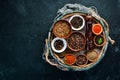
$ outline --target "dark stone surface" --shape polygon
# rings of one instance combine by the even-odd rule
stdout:
[[[120,44],[120,14],[120,0],[0,0],[0,80],[120,80]],[[51,28],[52,21],[56,15],[57,10],[67,3],[80,3],[86,6],[96,6],[100,15],[104,18],[106,19],[110,26],[110,33],[111,37],[117,42],[113,45],[109,44],[109,46],[105,56],[101,62],[98,65],[91,69],[85,72],[71,72],[73,71],[68,72],[64,72],[60,70],[59,70],[55,67],[51,66],[42,59],[42,56],[44,48],[44,41],[47,36],[50,26]]]

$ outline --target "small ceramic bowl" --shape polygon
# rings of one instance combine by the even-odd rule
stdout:
[[[86,55],[88,60],[92,62],[94,62],[98,60],[99,55],[97,51],[95,50],[90,50],[92,51],[88,51]]]
[[[60,53],[64,51],[65,51],[66,47],[67,49],[67,44],[65,39],[61,38],[57,38],[59,37],[55,38],[54,38],[51,43],[52,50],[56,52],[56,53]],[[57,49],[56,50],[56,48],[57,48]]]
[[[98,24],[93,24],[92,27],[92,32],[96,35],[100,35],[103,31],[102,25]]]
[[[81,54],[77,56],[76,59],[76,64],[79,66],[83,66],[87,64],[88,63],[88,59],[87,59],[86,55]]]
[[[69,37],[72,31],[72,30],[71,26],[69,22],[65,20],[58,20],[60,21],[56,21],[53,25],[53,34],[57,37],[61,38],[65,38]]]
[[[99,47],[103,46],[106,42],[105,37],[102,35],[98,35],[99,36],[95,36],[93,39],[94,44]]]
[[[64,58],[64,60],[65,64],[69,65],[73,65],[76,61],[76,57],[72,54],[66,54]]]
[[[78,14],[74,15],[71,17],[70,17],[69,21],[71,25],[73,30],[79,30],[83,29],[84,25],[85,27],[85,22],[84,18],[80,15],[76,15]]]
[[[70,50],[71,49],[73,51],[79,51],[83,49],[84,49],[86,43],[86,39],[84,35],[81,33],[77,31],[73,32],[67,39],[67,43]]]

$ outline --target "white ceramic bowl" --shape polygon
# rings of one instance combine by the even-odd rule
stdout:
[[[74,15],[70,17],[69,22],[70,24],[71,22],[71,21],[74,17],[78,17],[82,19],[83,23],[82,23],[81,27],[77,28],[73,27],[72,23],[71,25],[73,30],[81,30],[85,25],[85,21],[83,17],[79,15]]]
[[[56,52],[56,53],[60,53],[64,51],[67,47],[67,43],[65,39],[61,38],[57,38],[59,37],[55,38],[54,38],[51,43],[52,50]],[[61,40],[62,41],[64,46],[62,46],[64,47],[60,50],[55,49],[54,45],[55,41],[58,41],[56,40]]]

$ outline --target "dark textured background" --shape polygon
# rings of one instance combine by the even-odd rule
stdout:
[[[0,80],[120,80],[120,44],[120,0],[0,0]],[[80,3],[86,6],[96,6],[100,15],[104,18],[106,19],[110,26],[110,36],[117,42],[113,45],[109,44],[109,46],[105,56],[99,64],[93,68],[85,72],[71,72],[73,71],[68,72],[64,72],[60,70],[59,70],[55,67],[51,66],[43,60],[41,56],[42,56],[44,48],[44,41],[47,36],[50,26],[51,28],[52,21],[56,15],[57,10],[67,3]]]

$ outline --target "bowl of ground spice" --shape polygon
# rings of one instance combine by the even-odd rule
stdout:
[[[67,44],[65,39],[61,38],[54,38],[51,43],[52,50],[56,52],[56,53],[60,53],[64,51],[67,47]]]
[[[86,55],[88,60],[92,62],[98,61],[97,60],[99,56],[98,52],[95,50],[90,50],[92,51],[88,51]]]
[[[85,36],[81,33],[77,31],[76,31],[72,33],[71,34],[68,38],[67,40],[68,46],[72,51],[78,51],[84,49],[86,42]]]
[[[60,20],[56,22],[55,22],[53,26],[53,34],[58,37],[61,38],[65,38],[69,37],[70,33],[71,35],[72,30],[71,26],[69,22],[65,20]]]
[[[96,35],[100,35],[103,31],[102,25],[98,24],[93,24],[92,27],[92,32]]]
[[[69,21],[71,24],[73,30],[80,30],[85,26],[85,22],[84,18],[80,15],[72,15],[74,16],[70,17]]]
[[[75,63],[76,59],[76,57],[72,54],[66,54],[64,58],[64,60],[65,64],[69,65],[73,65]]]

